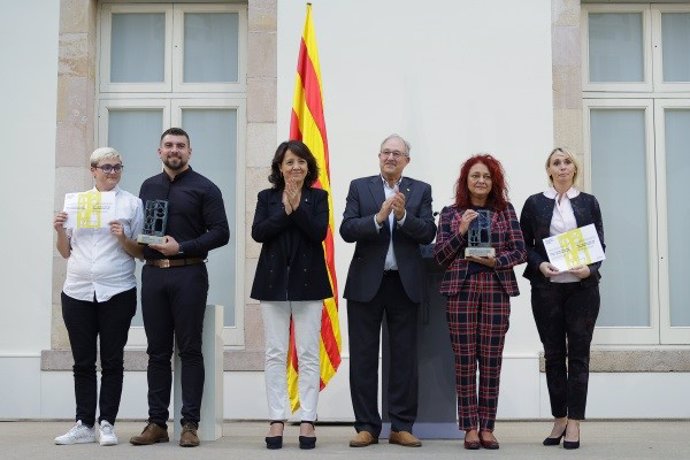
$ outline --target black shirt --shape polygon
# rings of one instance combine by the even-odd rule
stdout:
[[[145,180],[141,187],[139,196],[144,204],[149,200],[168,200],[168,214],[166,234],[172,236],[180,245],[181,254],[171,258],[197,257],[206,258],[210,250],[225,245],[229,240],[229,228],[220,189],[208,179],[189,168],[172,179],[164,172]],[[146,246],[144,250],[144,258],[149,259],[166,258],[163,254]]]

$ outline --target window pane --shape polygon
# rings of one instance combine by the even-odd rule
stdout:
[[[662,18],[663,71],[664,82],[690,82],[690,13],[663,13]]]
[[[645,111],[638,109],[591,109],[592,189],[601,205],[605,230],[606,258],[601,268],[602,280],[600,287],[602,302],[597,326],[650,326],[648,243],[647,182],[645,143]]]
[[[185,108],[182,113],[182,122],[185,130],[189,133],[193,154],[190,163],[195,170],[215,183],[221,189],[231,233],[230,244],[209,252],[208,262],[209,282],[210,284],[207,304],[224,305],[224,326],[235,326],[235,268],[237,235],[232,231],[235,227],[236,218],[236,195],[235,191],[237,146],[237,114],[235,109],[195,109]]]
[[[157,149],[162,128],[163,109],[118,109],[109,111],[108,128],[109,146],[113,147],[122,155],[124,168],[120,186],[124,190],[138,196],[141,184],[147,178],[161,171],[161,163],[157,154]],[[143,326],[141,307],[138,296],[138,305],[136,314],[132,321],[132,326]],[[135,271],[139,293],[141,285],[141,262],[137,260],[137,267]]]
[[[589,76],[591,82],[639,82],[644,81],[643,27],[641,13],[589,13]]]
[[[690,282],[688,282],[688,260],[690,260],[690,246],[687,241],[687,230],[690,225],[690,215],[687,197],[687,181],[690,176],[690,163],[688,159],[688,145],[690,145],[690,108],[685,109],[666,109],[665,115],[666,177],[668,216],[667,226],[669,254],[668,259],[670,290],[671,326],[690,326]]]
[[[238,38],[239,16],[235,13],[226,13],[214,14],[206,13],[198,14],[186,13],[184,17],[184,82],[238,82]]]
[[[111,61],[111,82],[117,83],[132,82],[164,82],[165,40],[165,13],[152,13],[138,14],[112,14]]]

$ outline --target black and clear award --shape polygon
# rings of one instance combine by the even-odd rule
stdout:
[[[468,231],[468,246],[465,250],[465,257],[471,256],[482,257],[495,257],[495,250],[491,245],[491,214],[489,210],[481,209],[477,211],[477,216],[470,224]]]
[[[165,233],[167,224],[168,212],[168,200],[147,200],[145,204],[144,213],[144,218],[143,233],[137,236],[137,242],[144,245],[153,244],[161,244],[165,243]]]

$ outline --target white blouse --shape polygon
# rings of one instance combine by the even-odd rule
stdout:
[[[135,261],[122,247],[115,236],[110,233],[109,227],[104,228],[67,230],[70,241],[71,252],[67,264],[67,272],[63,290],[66,295],[77,300],[90,301],[96,300],[102,302],[109,300],[112,296],[136,287],[135,268]],[[116,187],[115,204],[117,218],[123,225],[125,235],[130,238],[134,238],[143,230],[143,208],[141,200],[133,194]]]
[[[558,193],[552,186],[543,193],[548,199],[554,199],[554,208],[550,228],[550,236],[552,236],[577,228],[577,224],[572,205],[570,200],[578,196],[581,193],[576,189],[572,187],[559,197]],[[551,276],[550,281],[556,283],[569,283],[582,281],[575,274],[564,272],[552,277]]]

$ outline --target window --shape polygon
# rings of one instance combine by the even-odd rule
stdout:
[[[586,185],[599,198],[604,215],[608,258],[602,267],[602,305],[594,341],[601,344],[685,344],[690,342],[690,309],[687,302],[690,292],[684,261],[690,259],[690,247],[684,243],[684,228],[690,221],[683,185],[690,173],[690,164],[687,160],[687,146],[690,141],[690,5],[583,5],[583,103],[585,118],[585,155],[588,163]]]
[[[225,345],[243,345],[244,266],[245,200],[244,170],[246,118],[246,6],[226,4],[105,4],[101,7],[99,25],[98,127],[97,144],[113,146],[122,153],[126,167],[121,186],[136,195],[143,180],[162,169],[156,152],[161,132],[171,126],[180,126],[189,132],[193,150],[192,167],[213,181],[222,191],[231,232],[230,244],[209,253],[209,285],[208,304],[224,305]],[[133,321],[128,346],[145,346],[140,309]]]

